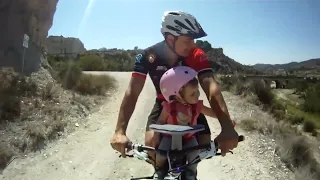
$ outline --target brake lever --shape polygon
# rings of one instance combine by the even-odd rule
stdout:
[[[216,152],[216,156],[222,155],[221,154],[221,152],[217,153]],[[235,154],[231,151],[227,152],[233,154]]]
[[[134,157],[133,153],[132,155],[130,154],[126,154],[126,157],[131,157],[129,158]],[[123,156],[120,154],[119,157],[120,158]]]

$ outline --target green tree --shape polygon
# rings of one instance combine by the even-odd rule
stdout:
[[[80,57],[80,60],[78,62],[79,67],[83,70],[86,71],[101,71],[106,70],[106,64],[103,59],[102,57],[92,54],[94,55],[86,55],[82,57]]]

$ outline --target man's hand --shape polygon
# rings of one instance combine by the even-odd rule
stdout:
[[[235,124],[235,121],[230,120],[230,117],[226,104],[222,95],[220,87],[217,81],[214,79],[213,72],[206,72],[199,75],[199,81],[201,86],[204,91],[205,92],[210,104],[212,111],[214,111],[220,123],[222,130],[220,134],[216,138],[218,142],[219,146],[221,150],[221,155],[224,156],[228,152],[233,149],[237,147],[238,141],[238,134],[235,130],[234,128]]]
[[[126,147],[128,143],[129,141],[130,143],[130,141],[126,135],[122,133],[118,133],[116,132],[113,136],[110,141],[110,143],[113,149],[116,150],[121,153],[122,157],[126,157]]]
[[[224,156],[225,156],[226,153],[233,149],[237,147],[238,141],[238,134],[233,127],[229,127],[231,128],[224,128],[221,132],[217,137],[216,139],[217,139],[219,145],[219,149],[221,149],[221,155]]]
[[[139,96],[141,92],[145,82],[145,78],[144,77],[140,77],[132,76],[129,86],[122,101],[119,113],[118,120],[116,127],[115,133],[111,139],[110,142],[112,148],[120,152],[123,158],[124,157],[126,156],[125,151],[126,145],[128,144],[129,140],[127,136],[125,134],[127,127],[128,124],[135,107],[138,97]]]

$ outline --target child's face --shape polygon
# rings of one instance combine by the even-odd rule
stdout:
[[[187,84],[184,88],[182,92],[183,94],[183,98],[185,102],[186,100],[186,103],[191,104],[196,104],[198,102],[200,94],[199,90],[199,86],[198,83],[196,84]]]

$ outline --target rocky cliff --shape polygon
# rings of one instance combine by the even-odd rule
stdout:
[[[22,71],[22,60],[24,55],[24,72],[27,74],[38,70],[40,66],[44,42],[52,25],[54,13],[55,13],[58,0],[0,0],[0,67],[9,66],[14,67],[14,69],[20,72]],[[29,46],[25,51],[22,45],[24,34],[26,34],[30,37]]]
[[[197,40],[196,43],[197,47],[201,48],[204,52],[205,51],[209,59],[212,64],[212,66],[215,71],[216,72],[224,74],[234,74],[238,73],[245,74],[260,74],[260,72],[252,67],[244,65],[225,55],[222,48],[212,48],[211,44],[207,41]]]
[[[82,53],[86,51],[86,50],[83,43],[77,38],[70,37],[56,36],[50,36],[45,40],[45,44],[46,48],[48,54],[64,54],[75,55],[75,57],[77,53]]]

